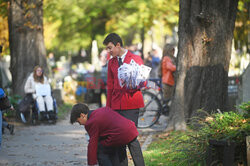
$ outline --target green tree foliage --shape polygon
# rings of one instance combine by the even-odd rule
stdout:
[[[250,27],[250,20],[249,16],[250,4],[250,0],[240,0],[238,4],[238,9],[237,18],[236,18],[234,34],[235,46],[236,49],[242,49],[245,45],[249,50],[248,39],[248,35]]]
[[[96,0],[89,1],[83,0],[74,1],[60,0],[45,0],[44,6],[45,28],[45,38],[46,45],[49,49],[70,50],[77,50],[82,47],[85,48],[90,45],[91,41],[95,38],[100,46],[105,34],[109,32],[117,32],[125,39],[126,36],[131,36],[131,40],[133,40],[136,34],[140,34],[142,28],[145,28],[145,33],[154,25],[156,21],[162,22],[168,28],[168,33],[172,27],[177,24],[178,18],[178,1],[172,0],[141,0],[137,1],[131,0],[114,0],[110,1]],[[51,28],[51,31],[47,31]],[[54,37],[51,37],[52,33]]]
[[[172,28],[177,25],[178,21],[178,12],[179,10],[178,1],[170,0],[165,1],[163,0],[146,0],[144,1],[131,1],[127,3],[125,11],[121,15],[121,12],[114,16],[113,16],[111,20],[107,23],[106,28],[108,32],[115,31],[122,35],[125,40],[129,41],[133,40],[133,37],[137,34],[141,33],[142,28],[145,34],[146,33],[159,22],[163,27],[164,25],[165,34],[172,34]],[[127,12],[127,9],[128,9],[135,12]],[[130,36],[132,39],[125,39]],[[128,41],[127,44],[131,44]],[[127,35],[132,34],[133,35]]]
[[[92,40],[96,38],[97,35],[105,35],[105,23],[109,20],[111,16],[123,9],[124,5],[127,1],[118,0],[114,1],[107,1],[97,0],[89,1],[81,0],[75,1],[59,0],[52,0],[50,1],[45,1],[45,10],[44,8],[45,16],[45,24],[49,22],[53,22],[58,24],[57,34],[55,38],[58,41],[51,47],[57,47],[62,50],[66,49],[71,50],[77,49],[81,47],[86,47]]]
[[[8,39],[9,35],[8,37],[8,22],[6,17],[1,17],[0,15],[0,45],[3,46],[3,52],[4,54],[8,53],[9,44]]]
[[[44,31],[46,48],[50,50],[69,51],[76,51],[80,48],[84,48],[88,47],[93,39],[97,39],[99,45],[100,45],[106,33],[115,31],[120,34],[125,39],[125,43],[130,44],[142,31],[146,34],[148,30],[153,27],[159,22],[161,23],[157,28],[164,26],[164,35],[172,33],[172,28],[178,23],[179,1],[173,0],[113,0],[109,1],[97,0],[76,0],[78,1],[70,0],[44,0]],[[247,46],[247,40],[249,25],[249,6],[250,0],[240,0],[234,34],[235,43],[235,47],[240,49],[244,46]],[[7,17],[8,9],[8,0],[0,0],[0,17]],[[5,26],[1,27],[1,31],[8,31]],[[1,40],[7,40],[2,38],[1,34]]]
[[[8,5],[8,0],[0,0],[0,15],[3,17],[7,17],[8,13],[7,7]]]
[[[3,47],[3,54],[8,53],[9,44],[8,41],[8,29],[7,12],[7,2],[3,0],[0,0],[0,45],[4,46]]]

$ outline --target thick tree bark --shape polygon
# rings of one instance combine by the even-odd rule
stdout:
[[[236,16],[238,0],[180,0],[179,30],[178,35],[179,35],[178,52],[177,76],[175,94],[171,108],[170,114],[171,120],[170,127],[173,127],[177,130],[185,130],[186,126],[185,122],[189,121],[193,116],[199,116],[198,109],[203,109],[209,113],[218,109],[223,111],[226,110],[227,102],[227,84],[228,72],[231,53],[234,25]]]
[[[46,73],[48,71],[46,61],[46,51],[44,43],[43,32],[43,0],[10,0],[9,11],[9,17],[8,15],[9,23],[9,39],[10,43],[11,63],[10,69],[12,76],[12,85],[13,93],[20,95],[24,95],[24,85],[26,80],[28,76],[33,70],[34,66],[40,65],[44,68]]]

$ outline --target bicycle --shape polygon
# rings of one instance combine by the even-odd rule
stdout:
[[[145,106],[139,110],[138,124],[138,128],[147,128],[151,127],[158,122],[159,119],[161,115],[163,115],[168,116],[169,112],[169,108],[168,103],[169,105],[170,100],[164,100],[163,93],[161,86],[161,79],[149,79],[149,81],[154,82],[157,87],[159,88],[156,88],[156,94],[152,92],[149,89],[151,88],[145,88],[145,90],[142,90],[143,98]],[[160,97],[160,98],[158,97],[159,95]]]

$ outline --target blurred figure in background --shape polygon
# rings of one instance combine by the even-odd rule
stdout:
[[[48,59],[48,63],[50,67],[49,69],[50,69],[51,76],[54,77],[54,71],[56,67],[56,62],[55,61],[54,54],[53,53],[49,53],[48,56],[47,61]]]
[[[145,65],[152,68],[152,56],[150,52],[148,52],[148,56],[146,58],[144,62]]]
[[[158,70],[160,63],[160,59],[159,57],[156,49],[153,49],[150,54],[152,58],[152,70],[150,74],[150,78],[157,78],[158,76]]]
[[[106,87],[107,79],[107,74],[108,60],[107,61],[108,56],[108,52],[105,50],[103,50],[100,55],[100,59],[102,67],[101,70],[101,78],[103,81]]]
[[[170,44],[166,44],[164,47],[163,51],[163,55],[160,67],[159,68],[159,75],[162,80],[162,85],[164,98],[166,101],[171,99],[172,95],[173,95],[174,85],[175,84],[174,77],[173,73],[176,71],[176,59],[174,56],[175,50],[174,46]]]
[[[104,102],[105,103],[106,101],[105,99],[105,102],[103,100],[102,102],[102,97],[101,95],[104,94],[105,94],[106,98],[107,96],[106,88],[107,84],[107,80],[108,64],[108,54],[107,50],[103,50],[100,55],[100,59],[102,67],[101,70],[101,84],[100,88],[101,88],[100,97],[100,101],[99,105],[101,108]]]
[[[35,66],[34,70],[33,71],[28,78],[25,84],[24,90],[26,94],[31,93],[33,97],[33,99],[37,101],[38,106],[41,116],[41,118],[42,120],[46,118],[47,117],[45,109],[45,102],[47,107],[48,113],[52,120],[54,118],[53,105],[53,100],[51,94],[43,95],[37,94],[36,90],[37,91],[39,87],[43,87],[43,85],[48,85],[50,86],[47,78],[44,74],[43,70],[41,66]]]
[[[2,136],[2,111],[0,108],[0,150],[1,150]],[[0,88],[0,99],[4,97],[5,95],[5,94],[2,88]]]
[[[56,67],[56,62],[55,61],[54,54],[53,53],[49,53],[48,56],[48,63],[52,69]]]

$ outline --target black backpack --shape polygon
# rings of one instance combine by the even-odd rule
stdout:
[[[0,98],[0,110],[3,110],[11,108],[11,105],[9,100],[7,96],[5,95],[4,97]]]
[[[19,111],[22,113],[23,113],[30,110],[31,103],[32,105],[34,101],[32,95],[33,94],[26,94],[25,96],[21,101],[18,106]]]

